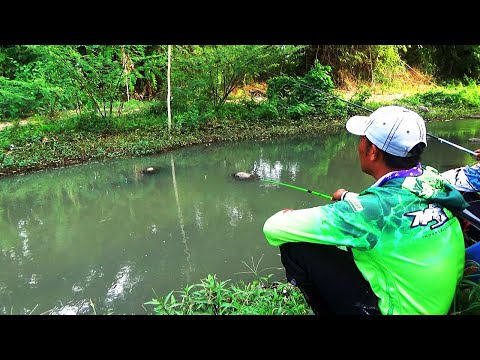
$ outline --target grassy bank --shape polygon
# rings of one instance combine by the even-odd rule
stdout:
[[[400,105],[419,112],[426,121],[435,121],[480,115],[480,87],[471,85],[462,87],[434,89],[425,92],[403,96],[373,96],[367,91],[347,95],[339,93],[330,98],[331,102],[323,103],[316,108],[301,102],[287,104],[265,98],[261,101],[238,99],[233,103],[228,103],[218,110],[201,113],[195,109],[174,115],[172,127],[168,130],[164,103],[156,101],[146,102],[132,101],[122,106],[124,114],[106,118],[90,113],[80,115],[67,113],[60,114],[53,118],[35,117],[16,121],[0,130],[0,175],[21,174],[39,170],[106,158],[134,157],[155,154],[186,146],[223,141],[238,141],[250,139],[265,139],[273,137],[306,133],[331,133],[344,130],[345,122],[351,114],[365,114],[383,105]]]
[[[1,158],[0,175],[21,174],[48,168],[59,167],[82,162],[107,158],[135,157],[156,154],[186,146],[225,141],[238,141],[250,139],[267,139],[271,137],[309,133],[322,133],[339,131],[343,129],[343,121],[336,121],[324,122],[313,119],[292,122],[285,120],[258,122],[247,122],[231,120],[212,120],[204,123],[197,127],[191,126],[173,127],[169,134],[166,124],[153,117],[143,117],[141,126],[130,131],[117,128],[112,124],[110,129],[100,133],[82,130],[56,132],[49,129],[49,123],[21,125],[17,125],[3,130],[0,135],[1,146],[4,150]],[[129,122],[127,118],[121,122]]]

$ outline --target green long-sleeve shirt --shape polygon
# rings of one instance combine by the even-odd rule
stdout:
[[[465,262],[465,249],[462,231],[458,220],[445,206],[451,209],[464,209],[467,205],[460,193],[449,184],[443,181],[436,170],[426,166],[420,176],[391,179],[379,186],[369,188],[360,193],[358,197],[318,207],[288,211],[279,211],[266,221],[263,229],[268,242],[272,245],[278,246],[287,242],[306,242],[351,247],[356,264],[379,299],[379,308],[382,314],[447,314],[455,294],[456,287],[462,276]]]

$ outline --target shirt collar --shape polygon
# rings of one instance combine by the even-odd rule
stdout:
[[[371,187],[378,187],[382,185],[389,180],[396,178],[402,178],[411,176],[414,177],[421,175],[423,173],[422,168],[420,162],[414,167],[409,169],[389,172],[377,180]]]

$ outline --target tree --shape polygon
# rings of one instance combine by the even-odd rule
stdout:
[[[170,77],[171,73],[171,45],[168,45],[168,59],[167,80],[167,84],[168,88],[167,97],[168,120],[168,131],[170,134],[171,128],[171,105],[170,107],[171,91]]]
[[[179,48],[177,52],[179,55],[176,60],[178,70],[173,74],[176,78],[176,93],[174,97],[185,106],[190,107],[193,102],[216,109],[224,104],[233,90],[244,83],[251,81],[263,74],[267,74],[282,64],[291,60],[301,52],[302,46],[247,45],[228,45],[224,46],[211,45],[207,46],[195,46]]]

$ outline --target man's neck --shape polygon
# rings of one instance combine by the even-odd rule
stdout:
[[[404,170],[402,169],[390,168],[384,164],[380,164],[373,169],[372,170],[369,174],[370,175],[376,180],[380,179],[380,178],[389,173],[395,171]]]

